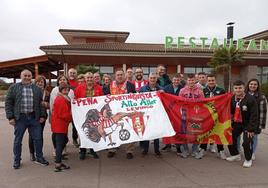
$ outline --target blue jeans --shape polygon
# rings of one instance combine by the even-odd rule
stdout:
[[[192,144],[192,153],[197,152],[198,152],[198,148],[199,144]],[[188,144],[181,144],[183,148],[183,151],[188,152],[189,152]]]
[[[27,128],[29,128],[33,141],[34,145],[34,149],[36,153],[36,158],[39,159],[43,158],[43,154],[42,150],[43,146],[41,134],[41,126],[39,122],[40,121],[35,120],[34,113],[30,115],[20,114],[20,116],[19,120],[16,120],[16,123],[14,127],[14,135],[15,135],[13,147],[14,161],[14,162],[19,163],[21,159],[22,141],[24,134]]]
[[[253,153],[257,152],[256,151],[257,146],[258,142],[258,136],[256,133],[253,138]]]

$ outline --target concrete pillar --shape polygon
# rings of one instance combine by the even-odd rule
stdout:
[[[249,66],[245,66],[241,69],[240,74],[240,79],[246,83],[247,82],[252,78],[256,78],[257,76],[257,66],[255,65],[247,65]]]
[[[126,64],[123,64],[122,69],[123,67],[124,72],[126,72]]]
[[[38,63],[36,63],[34,64],[35,72],[35,77],[36,79],[39,74]]]
[[[177,73],[181,73],[181,65],[177,65]]]
[[[64,74],[66,76],[68,76],[68,64],[66,63],[63,64]]]

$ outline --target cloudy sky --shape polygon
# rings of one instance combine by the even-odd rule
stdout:
[[[235,22],[234,38],[239,38],[268,29],[268,0],[262,0],[176,0],[85,0],[0,0],[0,61],[26,57],[43,54],[39,49],[40,45],[65,44],[64,40],[58,32],[59,29],[77,29],[100,30],[130,31],[130,36],[126,42],[140,42],[163,43],[165,35],[190,37],[191,36],[199,37],[204,36],[222,38],[226,37],[226,23],[233,21]]]

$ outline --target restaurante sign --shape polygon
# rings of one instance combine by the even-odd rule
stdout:
[[[240,39],[234,40],[233,38],[229,39],[224,38],[224,40],[223,41],[216,38],[211,39],[210,41],[208,37],[199,37],[201,38],[193,37],[187,38],[180,36],[174,38],[170,36],[166,36],[165,39],[165,48],[188,48],[199,49],[197,48],[206,49],[216,49],[220,47],[225,47],[223,48],[230,47],[236,47],[237,49],[244,50],[257,50],[261,51],[264,50],[268,50],[268,41],[263,40],[263,39],[259,40],[251,39],[253,40],[248,40]]]

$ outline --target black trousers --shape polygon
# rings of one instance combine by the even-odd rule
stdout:
[[[67,142],[68,144],[68,139],[67,134],[63,133],[53,133],[52,135],[52,139],[53,145],[56,151],[56,157],[55,162],[57,163],[61,163],[62,159],[62,154],[63,150],[66,146]]]
[[[223,151],[224,150],[224,146],[219,144],[217,144],[217,148],[218,152]],[[201,143],[200,148],[205,150],[206,152],[207,149],[207,145],[209,144],[202,144]]]
[[[72,138],[73,140],[77,140],[78,138],[78,133],[73,122],[72,123]]]
[[[82,154],[86,154],[87,149],[85,148],[80,148],[80,153]],[[93,155],[97,153],[91,148],[90,147],[90,153]]]
[[[154,151],[155,153],[159,153],[160,152],[159,149],[159,139],[155,139],[154,142]],[[143,145],[144,152],[148,153],[149,147],[149,143],[151,142],[147,141],[141,141],[142,143],[142,147]]]
[[[29,127],[28,129],[29,136],[28,140],[29,150],[31,154],[35,154],[34,144],[32,136],[30,132],[31,132]],[[43,146],[43,133],[45,125],[45,122],[41,123],[41,140]]]
[[[243,132],[243,144],[242,144],[244,151],[244,153],[246,160],[251,160],[252,156],[253,148],[253,139],[247,136],[247,132],[243,129],[243,125],[241,124],[232,124],[232,129],[233,127],[232,134],[233,144],[228,146],[229,151],[231,155],[231,156],[238,155],[239,153],[237,143],[238,138]]]

